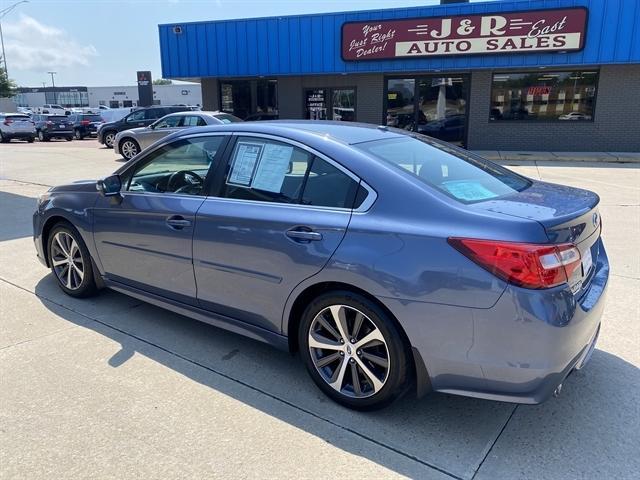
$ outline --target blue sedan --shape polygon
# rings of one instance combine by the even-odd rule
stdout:
[[[365,410],[382,407],[411,389],[421,395],[429,390],[518,403],[540,403],[558,391],[566,377],[586,364],[597,340],[610,267],[602,241],[598,196],[589,191],[531,180],[452,145],[417,134],[385,127],[328,122],[276,121],[202,127],[172,134],[140,153],[113,175],[96,182],[80,182],[53,188],[41,197],[33,219],[36,254],[50,268],[61,290],[74,297],[87,297],[106,287],[173,311],[299,354],[315,384],[332,399],[350,408]]]

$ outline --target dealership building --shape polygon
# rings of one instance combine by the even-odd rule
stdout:
[[[163,77],[201,82],[203,106],[207,109],[228,111],[241,117],[326,119],[381,124],[417,131],[477,150],[630,151],[640,151],[640,0],[498,0],[487,2],[265,18],[162,24],[159,29]]]

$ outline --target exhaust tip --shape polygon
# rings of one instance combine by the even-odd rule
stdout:
[[[553,396],[557,398],[561,393],[563,385],[561,384],[554,390],[553,395]]]

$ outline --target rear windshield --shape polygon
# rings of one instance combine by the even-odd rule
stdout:
[[[226,124],[240,122],[242,122],[242,119],[230,114],[216,114],[215,117],[223,123]]]
[[[26,115],[7,115],[5,118],[9,120],[20,121],[26,120],[30,120],[30,118]]]
[[[101,116],[99,115],[83,115],[82,118],[82,120],[88,120],[94,122],[101,122],[102,120]]]
[[[451,145],[416,135],[359,143],[354,146],[407,172],[418,179],[457,200],[467,204],[488,200],[524,190],[530,186],[531,182],[507,169]]]

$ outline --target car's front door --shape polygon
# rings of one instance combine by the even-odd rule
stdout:
[[[355,177],[328,159],[323,158],[303,147],[283,140],[261,136],[239,136],[229,156],[227,169],[220,177],[216,196],[207,197],[197,215],[194,236],[194,268],[198,289],[198,298],[201,307],[276,332],[280,332],[282,311],[287,298],[297,284],[320,271],[342,241],[352,214],[352,206],[359,183]]]
[[[120,197],[100,197],[94,209],[94,238],[99,258],[107,279],[185,303],[196,304],[196,288],[192,263],[192,242],[196,213],[204,201],[206,182],[221,155],[228,137],[221,135],[210,135],[180,139],[154,150],[138,161],[122,175],[123,188]]]

